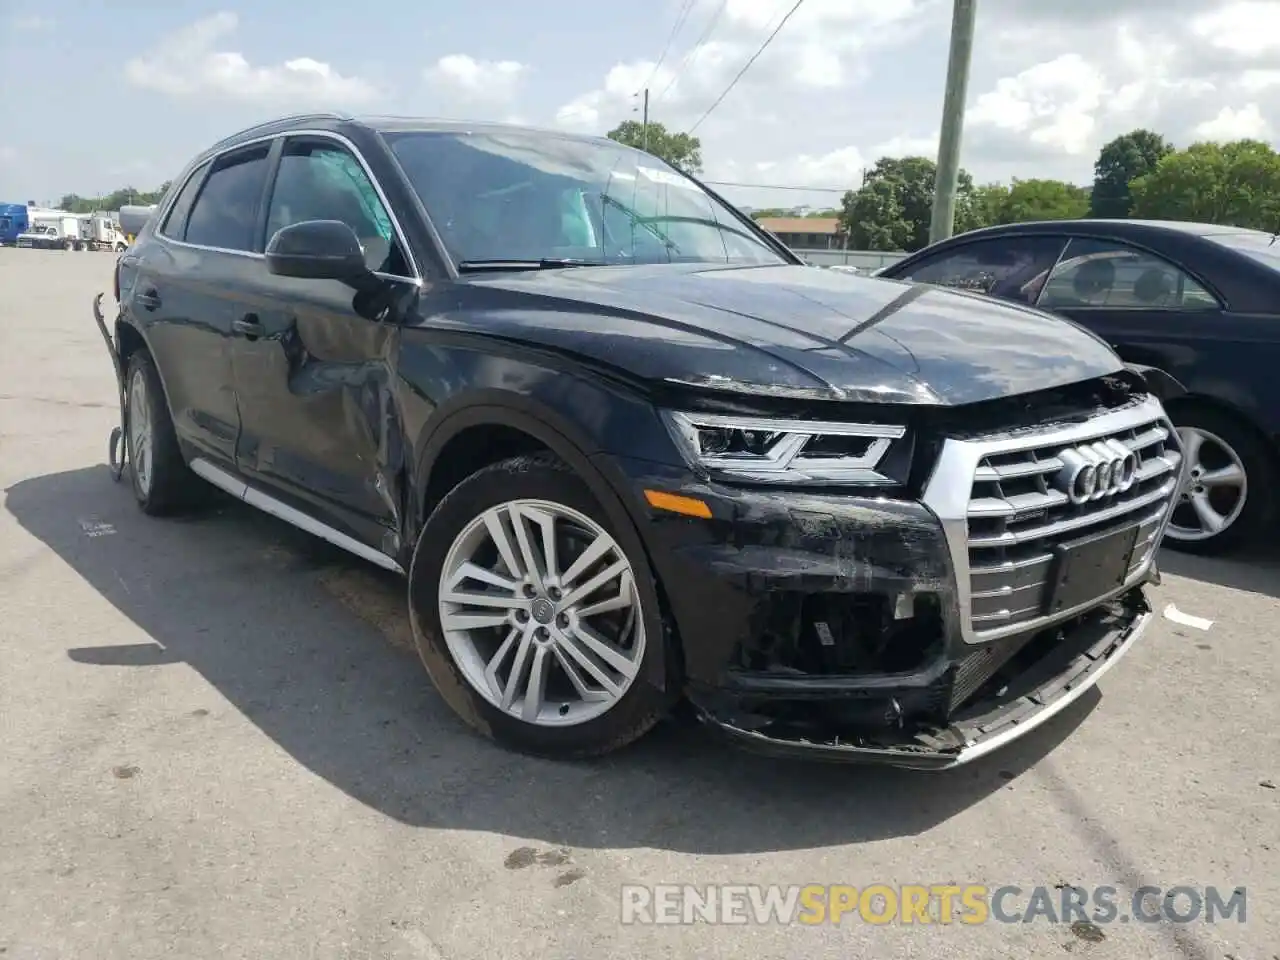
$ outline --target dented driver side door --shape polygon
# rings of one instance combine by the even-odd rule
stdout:
[[[375,549],[394,550],[399,521],[400,430],[391,387],[398,327],[357,314],[352,287],[335,281],[288,278],[267,274],[264,262],[251,308],[237,325],[231,354],[242,426],[236,452],[238,468],[248,480]],[[294,138],[286,141],[273,176],[262,229],[263,247],[277,229],[305,220],[336,219],[348,222],[362,239],[375,269],[407,272],[384,210],[370,209],[380,203],[360,163],[346,146],[328,138]]]

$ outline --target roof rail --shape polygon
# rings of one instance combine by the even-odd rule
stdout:
[[[339,121],[349,119],[343,115],[331,112],[313,112],[279,117],[256,124],[223,138],[208,148],[208,150],[216,150],[234,141],[254,132],[266,129],[280,124],[311,120],[324,120]]]

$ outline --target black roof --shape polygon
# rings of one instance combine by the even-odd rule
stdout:
[[[344,126],[356,126],[382,133],[401,132],[499,132],[532,134],[592,141],[598,141],[605,138],[557,130],[490,121],[472,121],[418,117],[349,115],[334,113],[310,113],[272,119],[237,132],[221,140],[203,152],[202,157],[253,140],[282,134],[301,127],[314,127],[340,132]]]
[[[1203,237],[1246,234],[1271,235],[1263,231],[1234,226],[1177,221],[1128,219],[1089,218],[1085,219],[1037,221],[996,225],[970,231],[958,236],[974,238],[986,235],[1002,235],[1024,233],[1065,232],[1083,232],[1139,239],[1156,235],[1173,233]]]

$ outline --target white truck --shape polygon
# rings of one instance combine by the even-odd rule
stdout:
[[[116,221],[111,216],[95,214],[82,218],[80,241],[76,244],[76,249],[82,250],[109,251],[120,253],[124,252],[128,245],[125,234]]]
[[[32,248],[72,250],[84,242],[79,218],[72,214],[57,214],[53,215],[33,217],[28,231],[17,236],[14,246]]]

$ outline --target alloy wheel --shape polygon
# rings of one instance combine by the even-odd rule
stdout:
[[[1248,489],[1247,475],[1242,459],[1226,441],[1212,432],[1196,427],[1179,427],[1178,432],[1185,458],[1182,486],[1166,534],[1171,539],[1181,541],[1204,541],[1220,534],[1238,520],[1245,506]]]
[[[635,680],[644,656],[646,636],[632,564],[614,538],[591,518],[562,504],[541,500],[514,500],[491,507],[462,528],[448,551],[440,576],[438,610],[444,640],[455,663],[468,683],[493,706],[518,719],[537,726],[570,726],[598,718],[620,701]]]
[[[130,393],[128,411],[131,442],[131,452],[132,468],[139,491],[144,497],[150,493],[152,478],[152,454],[151,419],[146,378],[143,370],[139,369],[134,372],[130,385]]]

